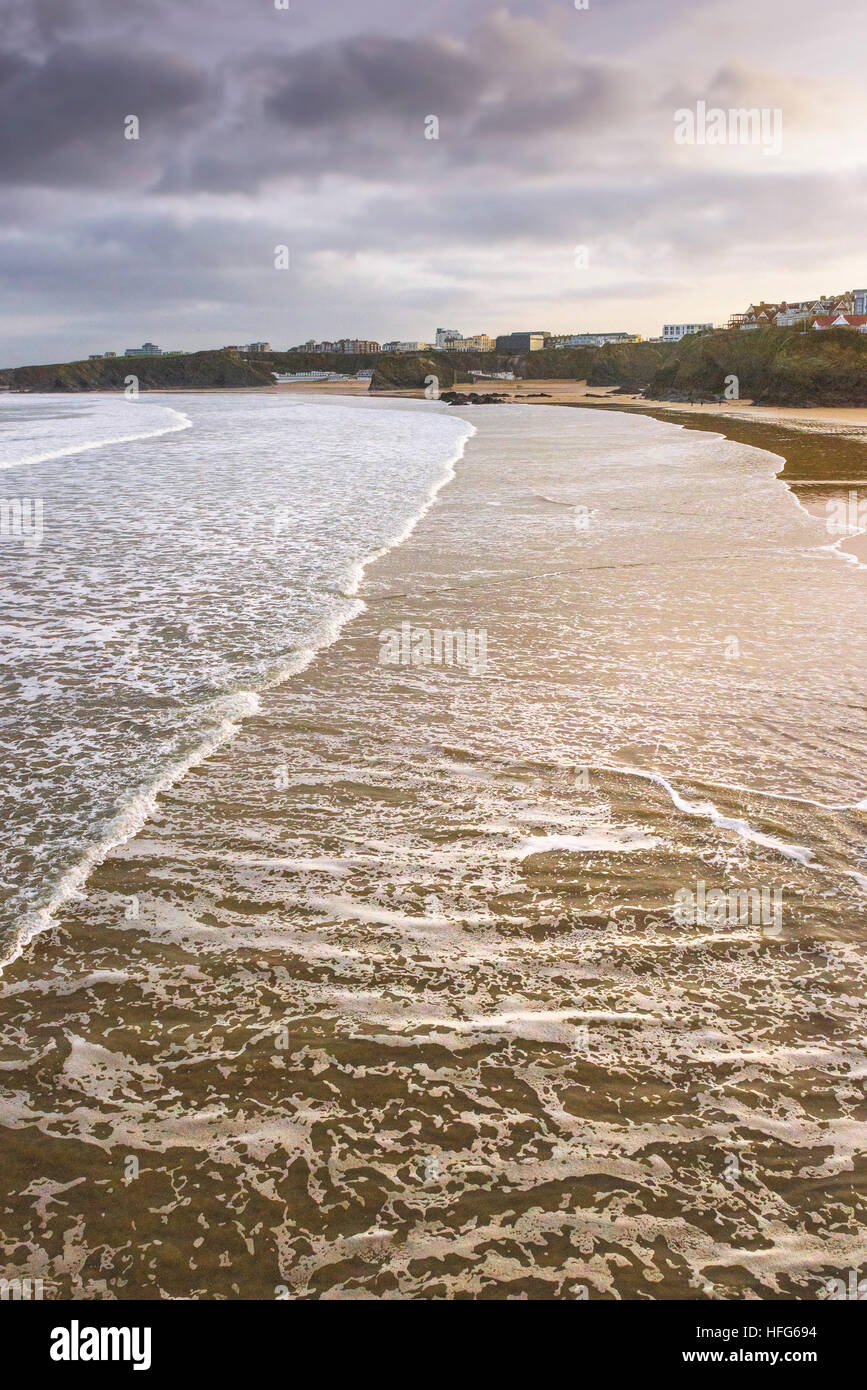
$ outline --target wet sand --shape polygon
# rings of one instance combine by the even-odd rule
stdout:
[[[562,406],[643,414],[690,429],[703,430],[771,452],[781,458],[780,478],[798,489],[798,500],[810,514],[829,520],[829,538],[841,550],[867,565],[867,535],[850,535],[854,521],[860,523],[860,531],[867,531],[867,408],[853,407],[814,408],[758,406],[748,400],[714,404],[666,404],[604,387],[592,387],[581,381],[521,380],[510,381],[478,380],[472,386],[462,383],[453,388],[462,392],[501,393],[512,403]],[[421,398],[421,391],[375,393],[385,396]],[[861,484],[854,499],[851,490]]]
[[[867,456],[867,409],[845,408],[809,411],[745,405],[740,409],[700,406],[667,407],[625,399],[616,406],[593,402],[598,407],[645,413],[688,429],[711,431],[731,440],[767,450],[782,459],[779,477],[792,488],[800,504],[811,514],[825,521],[830,543],[836,543],[839,550],[867,566]]]
[[[786,775],[790,729],[775,728],[776,693],[760,685],[761,659],[733,669],[712,728],[698,703],[708,673],[651,634],[645,658],[591,644],[592,631],[633,584],[659,632],[670,631],[671,604],[703,602],[698,578],[709,564],[705,521],[679,539],[678,564],[697,578],[670,590],[663,578],[630,577],[638,540],[627,532],[596,567],[576,548],[571,502],[559,498],[572,433],[539,412],[535,436],[494,411],[469,445],[458,474],[407,542],[371,566],[362,592],[368,607],[307,670],[270,693],[236,738],[161,797],[158,815],[92,873],[85,894],[5,972],[2,997],[2,1212],[7,1276],[42,1277],[56,1298],[424,1298],[809,1299],[866,1257],[863,898],[845,876],[864,824],[858,811],[788,804],[771,790]],[[748,842],[701,811],[680,815],[655,773],[692,719],[695,735],[737,749],[738,726],[753,716],[764,725],[767,746],[738,770],[753,788],[680,782],[696,807],[712,795],[723,819],[746,818],[760,837]],[[781,885],[790,904],[784,929],[716,932],[672,920],[672,887],[723,873],[727,883]],[[486,629],[490,670],[382,665],[382,633]],[[762,520],[749,538],[739,517],[731,584],[769,559]],[[647,693],[646,713],[674,710],[656,743],[640,707],[632,729],[619,722],[626,686]],[[610,723],[621,730],[617,766],[590,761],[597,729]],[[774,846],[797,846],[810,833],[822,847],[816,865]],[[799,583],[820,585],[829,563],[818,557]],[[839,670],[842,709],[857,675]]]

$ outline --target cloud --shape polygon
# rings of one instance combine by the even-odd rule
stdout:
[[[265,102],[265,111],[296,130],[335,128],[343,132],[356,124],[418,118],[435,108],[463,116],[488,94],[490,77],[480,60],[461,45],[442,38],[424,36],[414,40],[374,35],[362,35],[334,44],[323,44],[295,55],[281,66],[281,82]]]
[[[283,344],[316,336],[428,337],[437,321],[490,331],[542,321],[556,329],[613,326],[657,333],[663,318],[720,318],[758,294],[807,294],[863,277],[858,233],[867,194],[858,139],[865,100],[851,83],[836,104],[827,100],[828,52],[847,52],[850,0],[826,0],[823,31],[801,55],[796,30],[807,0],[791,0],[793,21],[782,34],[750,0],[611,0],[580,13],[568,5],[516,0],[511,11],[477,0],[441,0],[430,12],[399,0],[340,1],[279,12],[268,1],[194,0],[182,7],[164,0],[10,0],[0,67],[0,274],[6,306],[6,360],[42,360],[150,338],[180,347],[264,337]],[[676,147],[672,137],[674,111],[699,99],[722,106],[783,106],[785,154],[775,162],[754,149]],[[275,280],[273,247],[290,245],[292,273]],[[590,270],[575,275],[574,245],[590,245]],[[141,140],[123,140],[127,114],[141,117]],[[425,139],[425,118],[439,120],[439,140]]]
[[[4,132],[0,148],[0,180],[57,186],[102,184],[129,177],[133,141],[124,140],[124,119],[129,113],[139,116],[143,138],[167,139],[179,115],[204,102],[209,86],[206,76],[185,60],[159,53],[93,52],[71,45],[61,47],[42,62],[9,53],[0,69],[0,127]]]

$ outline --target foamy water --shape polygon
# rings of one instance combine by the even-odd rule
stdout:
[[[106,847],[136,830],[154,806],[154,796],[234,733],[240,721],[258,708],[258,691],[306,663],[359,607],[355,594],[366,559],[404,536],[445,477],[471,427],[444,415],[408,410],[376,413],[287,399],[228,394],[197,397],[7,396],[0,399],[0,459],[6,497],[41,502],[42,538],[0,536],[0,590],[4,666],[0,697],[0,736],[5,760],[2,871],[5,941],[38,928],[41,918],[24,915],[56,904],[77,888]]]
[[[366,570],[360,610],[332,645],[285,682],[260,689],[258,710],[188,776],[178,776],[142,829],[89,875],[84,894],[4,972],[0,998],[5,1049],[0,1078],[0,1133],[13,1161],[0,1167],[9,1276],[42,1277],[63,1296],[95,1298],[818,1298],[867,1262],[865,1078],[865,574],[827,549],[827,534],[776,479],[771,455],[647,419],[507,405],[484,413],[452,481],[409,538]],[[381,633],[408,623],[412,630],[485,630],[486,668],[381,663]],[[675,905],[755,892],[775,912],[723,921]],[[355,431],[387,429],[388,409],[363,403],[322,409],[356,414]]]

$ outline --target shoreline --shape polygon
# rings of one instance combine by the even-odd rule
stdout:
[[[690,430],[702,431],[762,450],[782,460],[777,475],[802,509],[815,518],[828,520],[831,503],[827,489],[848,490],[855,485],[863,486],[867,498],[867,407],[804,408],[760,406],[744,401],[740,406],[694,405],[651,401],[639,396],[619,394],[615,388],[582,388],[580,383],[524,379],[520,382],[478,382],[471,388],[481,392],[502,392],[512,398],[502,404],[542,405],[646,416]],[[864,527],[845,532],[829,530],[829,548],[858,566],[867,566],[867,521]],[[374,392],[380,398],[421,398],[422,392]],[[495,408],[462,405],[450,409],[469,410]],[[818,496],[810,496],[810,488],[816,489]],[[467,391],[463,384],[452,389]]]
[[[711,651],[756,617],[732,578],[756,564],[780,572],[765,536],[768,515],[789,547],[799,534],[767,468],[731,457],[707,479],[716,501],[705,514],[680,432],[631,425],[617,430],[609,454],[633,491],[628,528],[618,490],[604,536],[575,527],[572,510],[606,486],[604,429],[563,414],[490,414],[410,536],[368,567],[359,611],[305,669],[272,690],[235,735],[160,797],[158,813],[92,871],[85,893],[7,969],[0,1007],[10,1046],[2,1105],[3,1199],[17,1274],[49,1280],[62,1298],[268,1299],[280,1285],[297,1298],[571,1298],[673,1298],[812,1297],[814,1274],[858,1263],[855,1237],[832,1226],[836,1196],[851,1200],[846,1172],[829,1195],[803,1179],[804,1149],[851,1148],[845,1096],[828,1119],[828,1068],[855,1060],[857,990],[848,955],[863,907],[839,880],[849,864],[835,844],[814,869],[798,847],[838,829],[839,811],[780,796],[795,787],[781,739],[772,771],[755,741],[779,695],[758,685],[748,652],[766,633],[743,631],[747,665],[715,708],[714,729],[743,788],[697,765],[707,718],[691,708],[702,690],[686,644],[661,645],[672,622],[714,622]],[[793,906],[780,941],[754,927],[719,935],[669,920],[675,885],[715,879],[727,848],[732,883],[784,884]],[[489,629],[488,672],[382,663],[382,634],[405,623],[428,631]],[[736,503],[747,475],[757,490],[740,557],[707,542],[707,526]],[[834,972],[836,1035],[827,1045],[800,1022],[805,985]],[[724,1187],[717,1174],[746,1131],[772,1177]],[[720,615],[714,589],[698,617],[691,608],[711,563],[736,615]],[[776,1241],[781,1224],[787,1238],[778,1266],[753,1268],[749,1253]],[[837,588],[820,565],[799,558],[799,582]],[[676,565],[657,565],[673,519],[679,528]],[[623,660],[637,617],[658,625]],[[623,720],[604,759],[599,719]],[[830,872],[837,887],[834,919],[822,920]],[[800,654],[782,623],[777,648]],[[46,1212],[44,1184],[64,1196]]]
[[[829,548],[862,567],[867,566],[867,527],[842,534],[830,528],[830,510],[834,500],[827,490],[848,495],[854,484],[867,487],[867,428],[863,436],[803,427],[772,413],[765,417],[739,416],[728,413],[714,414],[709,407],[693,414],[689,408],[650,407],[643,409],[630,405],[607,407],[627,414],[646,414],[665,423],[718,435],[731,441],[760,449],[783,461],[776,477],[787,487],[798,505],[815,519],[825,518],[829,529]],[[817,438],[822,440],[820,453]],[[841,476],[849,468],[849,476]],[[576,402],[574,408],[583,408]]]
[[[285,668],[254,687],[234,690],[218,697],[230,706],[202,742],[162,770],[153,782],[135,788],[108,821],[102,839],[84,846],[80,858],[66,869],[50,891],[45,902],[30,909],[19,921],[16,937],[0,946],[0,990],[5,969],[16,962],[41,935],[51,932],[66,903],[75,902],[91,874],[111,853],[139,835],[158,810],[160,797],[237,736],[246,721],[259,711],[262,697],[298,675],[339,640],[344,629],[365,608],[360,593],[369,567],[405,543],[436,501],[440,491],[452,482],[470,440],[478,430],[469,420],[467,432],[443,463],[440,476],[431,483],[419,506],[388,541],[354,563],[341,593],[356,606],[336,621],[328,619],[315,644],[294,651]],[[159,438],[194,426],[184,415],[186,423],[158,432],[69,449],[61,457],[108,447],[116,443]],[[218,388],[232,393],[244,388]],[[27,459],[27,464],[44,461]]]
[[[614,388],[587,388],[580,383],[524,379],[512,382],[485,381],[470,387],[480,392],[501,392],[511,398],[501,404],[539,405],[643,415],[687,429],[703,431],[762,450],[782,460],[776,476],[789,489],[798,505],[816,519],[828,518],[831,501],[820,490],[864,487],[867,498],[867,408],[853,407],[803,409],[792,407],[757,406],[749,402],[729,406],[680,404],[649,401],[642,397],[618,394]],[[867,526],[844,534],[829,530],[829,548],[853,563],[867,566]],[[424,399],[423,391],[394,391],[370,392],[369,399]],[[339,396],[339,383],[321,383],[315,395]],[[448,408],[457,411],[488,410],[496,407],[459,405]],[[303,383],[284,384],[273,389],[289,389],[303,395]],[[464,392],[469,388],[462,384],[452,389]],[[815,488],[820,495],[811,497],[808,489]]]
[[[641,414],[686,428],[715,432],[735,442],[749,444],[780,456],[785,462],[779,476],[785,483],[825,485],[867,484],[867,407],[792,407],[756,405],[748,401],[727,403],[725,407],[712,404],[669,403],[618,392],[614,387],[586,387],[586,383],[556,379],[519,379],[511,381],[481,380],[468,384],[460,381],[451,389],[463,393],[473,390],[481,394],[501,394],[507,398],[502,404],[540,405]],[[399,389],[370,392],[364,383],[347,391],[351,383],[311,383],[297,382],[265,387],[265,391],[333,397],[343,394],[374,399],[425,400],[422,389]],[[495,408],[486,406],[459,405],[448,408],[457,411]]]
[[[725,407],[712,404],[667,403],[620,392],[615,388],[597,387],[587,388],[583,382],[520,379],[511,382],[483,381],[470,386],[460,382],[453,390],[505,394],[504,404],[540,405],[599,410],[644,415],[688,428],[716,432],[730,439],[780,454],[774,444],[784,440],[789,444],[783,481],[845,483],[852,481],[867,483],[867,407],[818,407],[804,408],[756,405],[748,401],[727,403]],[[372,392],[374,398],[424,398],[421,391]],[[816,439],[821,439],[828,452],[828,458],[816,457]],[[455,406],[457,410],[495,407]]]
[[[459,382],[450,390],[506,395],[504,404],[541,405],[643,414],[688,428],[713,431],[737,442],[752,444],[775,454],[773,430],[790,444],[781,476],[785,482],[825,484],[867,483],[867,407],[792,407],[756,405],[749,401],[725,405],[670,403],[618,392],[613,386],[587,389],[585,383],[558,379],[517,379],[510,382],[484,380],[468,384]],[[342,396],[371,400],[426,400],[423,389],[399,389],[370,392],[368,381],[348,382],[287,382],[261,386],[157,387],[141,391],[143,398],[158,396],[225,394],[259,395],[289,394],[331,399]],[[54,394],[64,397],[92,395],[123,396],[124,388],[104,388],[91,392],[9,392],[15,396]],[[826,460],[815,457],[816,451],[810,444],[819,437],[834,455]],[[453,406],[452,410],[477,409],[473,406]],[[839,463],[839,472],[832,473],[833,462]]]

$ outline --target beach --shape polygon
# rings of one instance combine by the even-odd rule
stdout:
[[[867,414],[864,407],[790,407],[757,405],[751,401],[672,403],[653,400],[612,387],[589,387],[586,382],[518,379],[510,381],[478,379],[469,388],[464,382],[454,388],[459,391],[475,390],[479,394],[500,394],[510,403],[612,410],[618,412],[641,413],[691,429],[707,430],[780,456],[780,478],[797,489],[798,501],[810,514],[827,521],[840,551],[867,565]],[[385,397],[422,398],[423,392],[392,391],[375,394]],[[338,383],[322,383],[324,391],[335,391]],[[853,495],[852,488],[860,483],[861,492]]]
[[[2,1195],[5,1277],[43,1278],[47,1297],[98,1299],[816,1299],[865,1260],[864,753],[865,573],[822,524],[823,492],[807,508],[791,482],[855,479],[861,438],[717,416],[693,431],[642,409],[535,409],[513,404],[448,412],[472,427],[428,478],[412,524],[370,558],[329,641],[263,689],[227,739],[156,795],[149,816],[105,856],[2,972]],[[351,398],[337,409],[446,414],[439,403]]]

